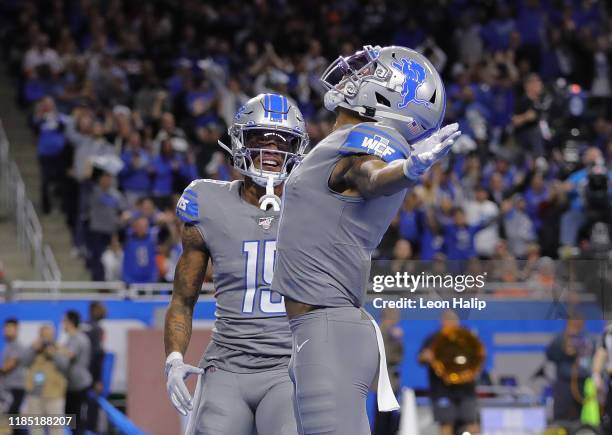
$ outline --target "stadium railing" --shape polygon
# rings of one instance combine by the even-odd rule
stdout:
[[[6,214],[11,216],[17,229],[17,235],[18,245],[21,251],[27,254],[37,277],[45,281],[61,281],[61,273],[53,253],[49,246],[43,242],[43,237],[41,224],[32,202],[27,196],[25,186],[18,167],[14,160],[9,155],[9,142],[0,119],[0,209]]]
[[[127,284],[121,281],[31,281],[15,280],[10,283],[10,291],[6,285],[4,291],[8,299],[17,300],[88,299],[94,297],[98,299],[167,300],[172,290],[172,283],[143,283]],[[202,287],[202,293],[211,293],[214,289],[212,284],[206,282]],[[3,295],[2,287],[0,287],[0,299]]]

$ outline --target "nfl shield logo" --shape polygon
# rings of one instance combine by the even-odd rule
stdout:
[[[267,216],[265,217],[260,217],[258,220],[258,224],[262,229],[267,231],[271,228],[274,218],[274,216]]]

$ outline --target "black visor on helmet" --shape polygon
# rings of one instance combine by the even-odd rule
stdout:
[[[352,77],[350,76],[361,77],[373,74],[373,65],[372,61],[374,60],[372,53],[368,50],[361,50],[348,57],[343,57],[341,56],[332,63],[322,75],[321,80],[330,88],[336,87],[346,81],[346,79]]]

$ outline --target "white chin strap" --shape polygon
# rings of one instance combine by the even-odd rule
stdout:
[[[260,204],[260,209],[264,210],[268,210],[270,205],[274,211],[280,211],[280,198],[274,194],[275,180],[273,176],[269,176],[267,180],[266,189],[266,194],[260,198],[259,202]]]

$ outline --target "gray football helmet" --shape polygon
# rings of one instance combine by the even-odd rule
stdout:
[[[260,94],[250,100],[238,110],[228,131],[231,141],[231,148],[220,142],[218,143],[232,155],[234,167],[241,173],[265,188],[270,178],[274,179],[274,185],[280,184],[289,174],[291,167],[299,163],[308,145],[309,141],[302,113],[284,96],[276,94]],[[276,145],[276,149],[265,148],[272,143]]]
[[[398,46],[381,47],[364,46],[362,50],[348,57],[340,57],[328,67],[321,77],[322,82],[328,90],[325,96],[324,102],[327,109],[332,111],[339,107],[343,107],[357,113],[361,116],[392,126],[410,143],[414,143],[428,136],[438,130],[443,120],[446,106],[445,88],[439,74],[427,58],[414,50]]]

